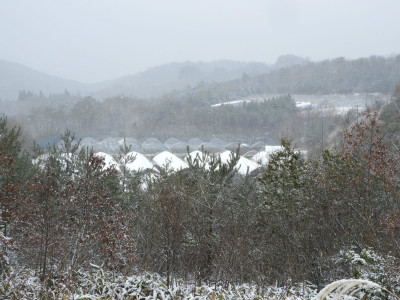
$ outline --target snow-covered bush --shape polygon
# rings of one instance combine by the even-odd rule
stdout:
[[[398,294],[400,291],[400,269],[398,265],[397,267],[395,258],[389,255],[385,256],[379,254],[372,249],[364,249],[358,253],[352,250],[340,253],[346,262],[349,264],[351,276],[352,278],[372,281]]]

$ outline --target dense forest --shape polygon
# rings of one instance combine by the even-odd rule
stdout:
[[[133,297],[146,290],[103,290],[104,284],[117,274],[152,272],[164,275],[166,290],[180,282],[225,286],[248,283],[263,287],[267,285],[289,286],[295,283],[305,283],[317,289],[334,280],[350,277],[371,280],[398,294],[400,283],[399,257],[400,197],[398,184],[400,177],[397,132],[385,130],[394,126],[398,113],[394,109],[400,101],[399,95],[395,93],[394,101],[377,112],[366,113],[344,131],[342,147],[325,151],[314,158],[305,158],[288,139],[282,139],[282,149],[270,156],[268,165],[257,177],[239,175],[235,167],[238,157],[237,152],[232,152],[230,161],[224,165],[219,157],[206,153],[188,161],[189,168],[173,173],[167,167],[156,172],[130,172],[124,166],[136,158],[129,156],[130,149],[122,146],[116,158],[118,166],[105,167],[105,160],[93,155],[90,149],[80,149],[75,137],[69,130],[64,133],[60,144],[49,147],[43,157],[43,150],[36,147],[27,152],[22,149],[19,127],[10,125],[4,116],[0,121],[1,249],[0,270],[3,280],[0,286],[1,295],[17,298],[28,295],[68,295],[88,292],[97,295]],[[41,290],[27,291],[28,284],[21,271],[39,280]],[[249,104],[237,109],[255,111],[271,104]],[[290,96],[278,101],[287,103],[286,114],[294,109]],[[374,293],[382,299],[391,298],[383,290]]]
[[[78,133],[83,137],[88,136],[99,137],[110,136],[131,136],[137,138],[144,138],[153,136],[164,140],[172,136],[188,139],[194,137],[207,138],[215,136],[229,138],[240,138],[245,136],[264,137],[267,131],[272,131],[271,137],[276,137],[284,125],[296,111],[294,99],[288,95],[264,100],[259,103],[245,103],[239,106],[232,106],[212,107],[207,103],[196,103],[180,100],[161,100],[152,102],[140,101],[136,99],[116,97],[101,102],[89,97],[76,101],[74,105],[68,108],[64,106],[59,107],[46,105],[34,107],[23,120],[23,124],[27,127],[36,138],[43,139],[58,135],[68,129]],[[37,97],[32,97],[31,100],[20,100],[26,108],[31,103],[38,103]]]

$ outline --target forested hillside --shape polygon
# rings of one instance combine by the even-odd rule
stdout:
[[[386,58],[377,56],[372,56],[368,58],[362,58],[354,60],[348,60],[340,58],[318,62],[309,62],[305,64],[291,66],[272,71],[270,73],[251,77],[246,76],[240,79],[225,83],[208,85],[186,90],[182,97],[196,100],[200,99],[215,103],[231,100],[256,94],[280,94],[284,93],[297,94],[308,94],[361,93],[391,93],[400,81],[400,56],[395,56]]]
[[[240,78],[246,74],[252,76],[267,73],[274,67],[263,63],[254,62],[250,63],[230,61],[218,61],[206,63],[204,62],[195,62],[173,63],[151,68],[143,72],[137,74],[116,79],[97,84],[90,95],[102,99],[121,95],[131,97],[149,98],[160,97],[175,90],[180,90],[200,84],[204,84],[229,81]]]
[[[400,79],[400,56],[385,57],[375,56],[353,60],[348,60],[340,58],[318,62],[309,61],[293,55],[280,56],[275,64],[269,65],[261,63],[249,63],[230,61],[172,63],[152,68],[137,74],[103,82],[87,84],[56,78],[39,72],[20,65],[7,62],[0,62],[0,75],[2,79],[0,87],[0,99],[16,100],[21,89],[38,95],[42,91],[45,96],[52,94],[60,94],[66,90],[73,95],[90,96],[99,99],[111,98],[118,96],[140,98],[153,98],[162,97],[167,94],[174,98],[181,97],[198,101],[205,100],[212,103],[229,100],[256,94],[322,94],[345,93],[391,93]]]

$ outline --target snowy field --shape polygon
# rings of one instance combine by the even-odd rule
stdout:
[[[341,94],[319,95],[291,95],[296,103],[296,107],[303,109],[308,109],[312,108],[317,109],[335,109],[339,113],[347,111],[351,109],[357,109],[364,110],[366,107],[374,105],[378,101],[388,102],[390,97],[389,96],[377,93],[354,93],[352,94]],[[218,107],[222,105],[238,105],[245,102],[260,102],[273,97],[277,97],[281,95],[258,95],[260,96],[255,96],[243,98],[227,102],[223,102],[211,105],[214,107]]]

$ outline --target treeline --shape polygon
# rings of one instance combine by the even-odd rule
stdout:
[[[43,279],[62,277],[66,284],[74,278],[75,271],[87,268],[91,263],[119,272],[133,272],[147,269],[167,276],[167,286],[173,279],[224,284],[248,282],[267,284],[307,281],[320,285],[333,280],[357,275],[359,265],[347,265],[337,257],[341,251],[360,251],[371,248],[378,253],[393,256],[393,263],[379,266],[379,283],[389,287],[399,285],[391,280],[398,275],[400,213],[398,153],[385,146],[376,114],[370,114],[351,127],[345,134],[343,147],[335,153],[326,150],[321,157],[307,160],[294,150],[289,140],[282,140],[283,149],[271,156],[268,165],[259,177],[239,176],[235,168],[238,157],[234,152],[229,163],[223,165],[219,159],[205,154],[189,162],[189,168],[178,172],[171,172],[167,169],[151,174],[131,173],[124,167],[129,161],[117,157],[119,172],[113,167],[106,168],[104,162],[86,149],[79,150],[72,134],[66,132],[60,145],[49,149],[46,155],[40,155],[40,148],[28,153],[22,153],[18,128],[9,128],[4,117],[0,123],[0,137],[1,275],[5,277],[11,265],[36,270]],[[372,259],[367,262],[375,269],[377,262]],[[129,149],[121,147],[121,154],[129,153]]]
[[[239,79],[223,83],[204,85],[200,85],[196,88],[188,89],[182,92],[177,92],[175,96],[179,96],[185,99],[189,98],[197,101],[201,100],[213,103],[231,100],[256,94],[280,94],[284,93],[297,94],[313,94],[356,93],[378,93],[390,94],[400,81],[400,55],[392,57],[386,58],[378,56],[372,56],[368,58],[362,58],[354,60],[348,60],[341,58],[319,62],[309,62],[305,64],[296,65],[272,71],[266,74],[255,76],[245,76]]]
[[[62,134],[67,128],[83,137],[88,136],[98,137],[113,136],[131,136],[137,138],[155,137],[161,139],[167,139],[172,136],[184,139],[189,139],[194,137],[209,138],[214,136],[235,139],[248,136],[263,137],[266,132],[270,132],[270,136],[275,138],[282,128],[286,127],[285,122],[290,122],[291,118],[296,112],[296,107],[293,98],[288,95],[284,95],[257,103],[244,103],[238,106],[225,105],[220,107],[213,107],[208,103],[196,103],[180,100],[162,100],[150,102],[146,102],[128,98],[117,97],[100,102],[90,97],[84,98],[70,106],[39,106],[32,109],[28,115],[21,118],[24,125],[31,130],[32,135],[38,139],[43,139]],[[31,102],[39,101],[34,97]],[[20,100],[25,104],[29,100]]]
[[[161,140],[166,140],[171,137],[188,140],[194,137],[205,139],[210,139],[214,137],[252,142],[261,141],[266,143],[277,144],[283,133],[295,139],[299,146],[320,150],[327,145],[330,134],[341,124],[346,127],[357,117],[355,111],[339,115],[331,111],[297,109],[294,99],[289,94],[275,97],[258,102],[245,102],[239,105],[224,105],[217,107],[211,107],[210,103],[185,100],[169,100],[148,102],[127,98],[114,98],[99,102],[92,98],[84,98],[69,107],[52,107],[46,106],[32,109],[28,115],[17,118],[24,127],[28,129],[35,140],[44,141],[61,135],[68,128],[82,138],[89,136],[96,138],[113,137],[133,137],[139,139],[145,139],[149,137],[155,137]]]
[[[29,90],[20,90],[16,101],[0,101],[0,110],[3,114],[16,116],[21,115],[25,116],[30,114],[37,110],[43,110],[48,109],[52,110],[63,109],[69,109],[77,102],[82,98],[76,94],[71,94],[67,89],[62,93],[55,93],[46,95],[43,92],[35,93]]]

